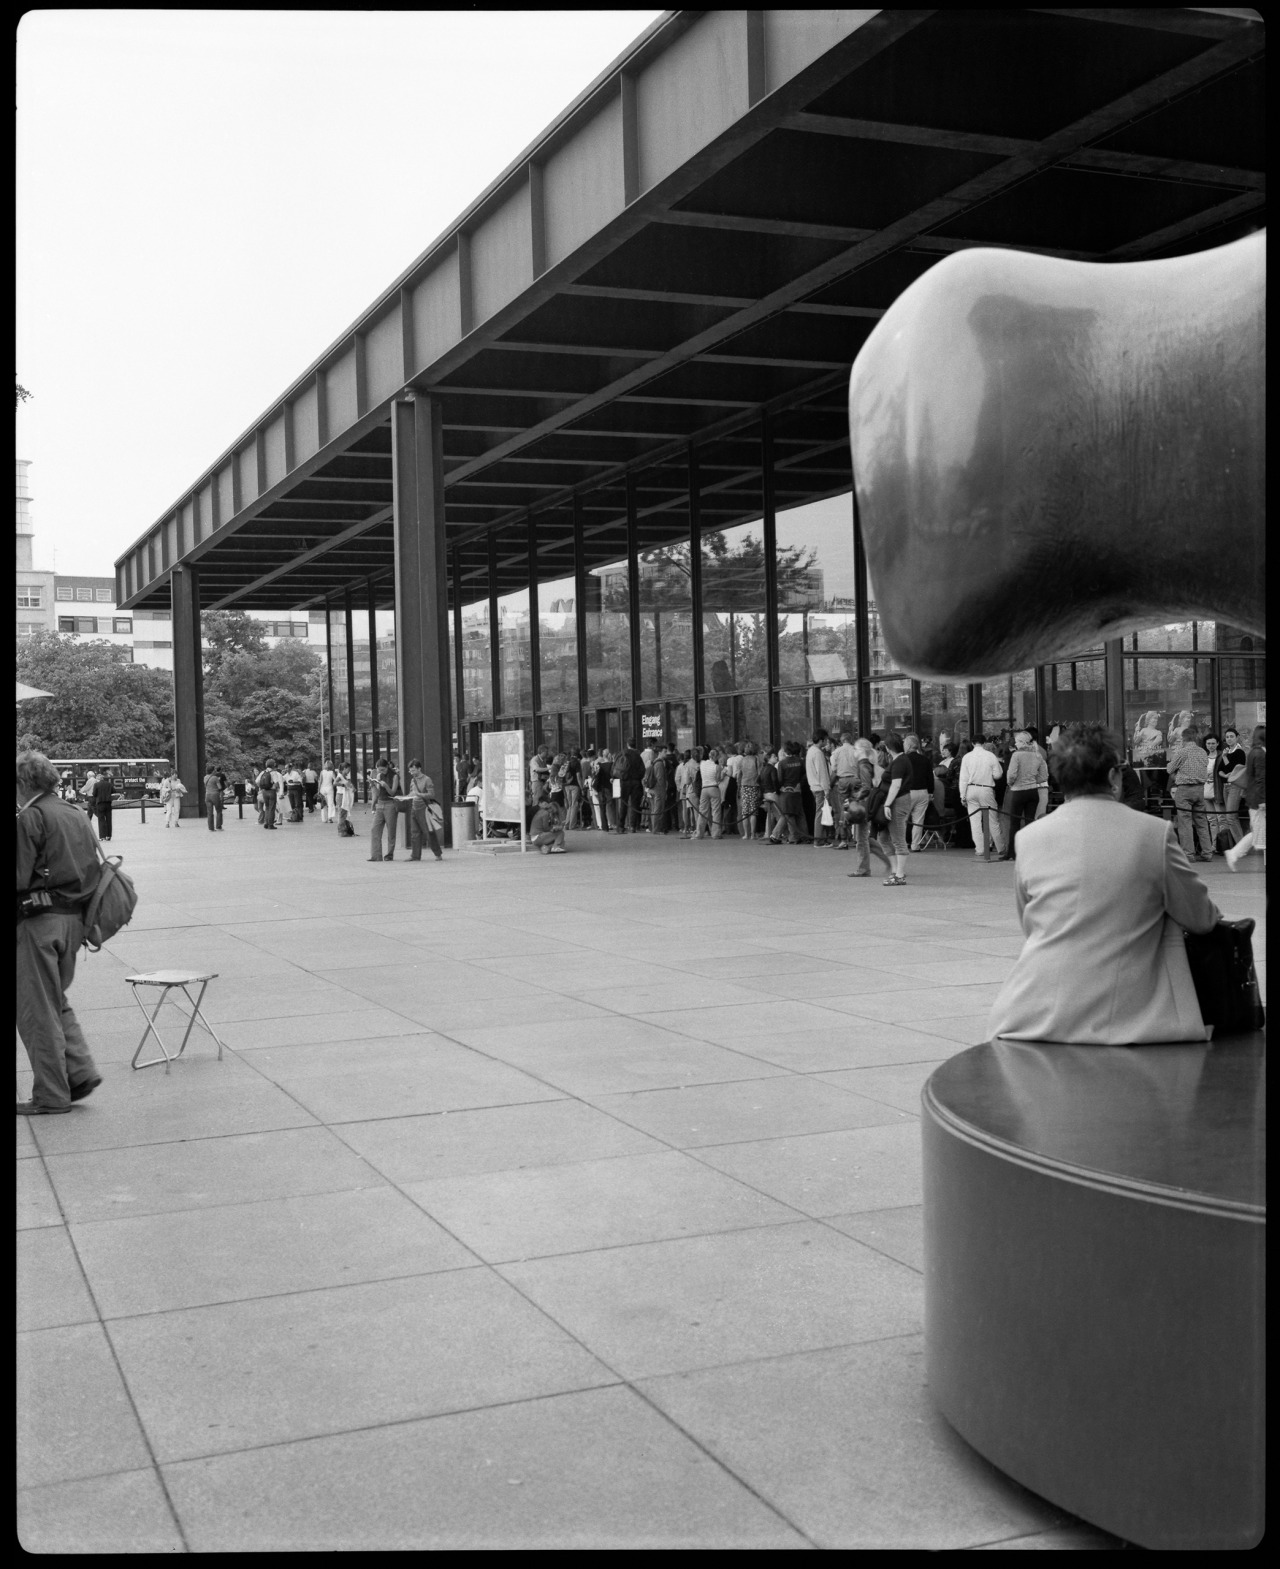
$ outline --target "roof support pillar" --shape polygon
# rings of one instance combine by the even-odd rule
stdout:
[[[774,486],[774,451],[770,421],[766,414],[761,421],[762,516],[765,583],[767,695],[769,720],[767,734],[771,737],[780,732],[780,701],[778,689],[780,664],[779,653],[776,517]]]
[[[704,630],[701,563],[701,522],[699,476],[697,448],[691,444],[688,450],[688,497],[689,501],[691,617],[691,647],[693,666],[695,744],[702,745],[705,740],[702,694],[704,683],[703,660],[703,634]]]
[[[438,399],[420,395],[392,404],[393,480],[398,737],[402,770],[416,757],[433,780],[441,804],[449,799],[452,762],[448,608],[441,409]],[[451,826],[447,815],[443,826],[446,844]]]
[[[633,735],[639,736],[638,709],[642,694],[641,671],[641,637],[640,618],[638,526],[635,475],[628,471],[625,483],[627,543],[627,562],[629,647],[631,676],[630,683]]]
[[[574,563],[574,585],[575,640],[577,655],[577,682],[582,744],[586,744],[587,729],[586,725],[588,701],[587,660],[586,579],[584,521],[581,495],[575,491],[572,501]]]
[[[452,628],[454,659],[454,730],[459,756],[465,758],[469,751],[466,742],[466,715],[464,697],[464,662],[462,620],[462,584],[460,551],[455,547],[452,556],[452,577],[454,598]],[[464,778],[461,786],[453,793],[461,799],[466,782]]]
[[[857,719],[859,736],[865,738],[871,734],[871,688],[870,619],[867,564],[859,514],[856,483],[851,488],[851,493],[855,589],[855,627],[857,670]]]
[[[206,767],[203,701],[203,675],[198,572],[195,567],[175,567],[171,571],[174,660],[173,682],[175,709],[175,766],[187,793],[182,799],[179,815],[193,818],[203,815],[202,790]]]
[[[1123,739],[1125,731],[1123,662],[1123,639],[1112,639],[1104,644],[1105,660],[1106,724]]]

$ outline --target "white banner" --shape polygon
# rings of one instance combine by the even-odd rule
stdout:
[[[521,730],[487,732],[482,735],[482,807],[486,837],[491,822],[510,822],[519,825],[522,850],[525,837],[524,738]]]

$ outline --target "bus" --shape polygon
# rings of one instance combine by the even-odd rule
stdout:
[[[161,780],[173,766],[168,758],[81,758],[61,759],[51,758],[50,762],[58,771],[62,782],[59,790],[64,799],[80,800],[88,773],[101,774],[104,769],[111,769],[116,785],[114,797],[117,803],[146,800],[158,802]]]

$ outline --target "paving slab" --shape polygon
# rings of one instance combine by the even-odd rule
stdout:
[[[16,1240],[15,1269],[15,1295],[18,1331],[44,1329],[97,1321],[98,1314],[66,1228],[60,1225],[36,1227],[19,1231]]]
[[[660,1150],[662,1144],[616,1118],[577,1100],[564,1098],[557,1100],[343,1124],[339,1137],[377,1171],[396,1184],[613,1158]]]
[[[164,1462],[238,1450],[617,1382],[613,1373],[508,1284],[484,1267],[212,1306],[116,1321],[108,1328],[157,1460]]]
[[[698,1159],[813,1217],[918,1204],[921,1200],[920,1133],[917,1119],[898,1112],[896,1124],[875,1126],[725,1145],[698,1151]]]
[[[970,1449],[933,1409],[924,1386],[923,1338],[914,1335],[641,1382],[646,1395],[821,1548],[841,1550],[875,1549],[890,1541],[898,1549],[928,1551],[964,1549],[998,1537],[1058,1526],[1071,1518],[1009,1480]]]
[[[924,1269],[923,1222],[922,1205],[911,1205],[897,1208],[867,1211],[853,1214],[824,1217],[824,1223],[921,1273]]]
[[[96,1322],[24,1332],[18,1335],[16,1370],[17,1433],[16,1438],[17,1482],[20,1487],[89,1477],[109,1472],[142,1468],[151,1460],[125,1386],[101,1324]]]
[[[721,1232],[795,1218],[791,1210],[675,1151],[671,1151],[409,1184],[404,1191],[486,1261],[499,1262],[612,1247],[669,1237]]]
[[[848,1092],[838,1084],[823,1084],[803,1076],[789,1075],[732,1083],[655,1090],[597,1097],[594,1102],[603,1111],[649,1133],[678,1149],[753,1140],[758,1137],[824,1131],[899,1120],[893,1109]]]
[[[937,1061],[901,1063],[825,1072],[815,1075],[819,1080],[852,1092],[868,1099],[886,1104],[914,1116],[919,1116],[923,1089],[933,1071],[946,1058],[941,1056]],[[950,1043],[943,1043],[942,1051],[958,1050]]]
[[[922,1287],[915,1272],[819,1224],[799,1222],[754,1230],[614,1248],[499,1267],[499,1271],[607,1363],[629,1379],[919,1331],[922,1310]]]
[[[17,1170],[16,1187],[16,1206],[17,1226],[19,1230],[34,1227],[60,1226],[63,1222],[56,1195],[41,1161],[34,1159],[19,1162]],[[42,1118],[41,1121],[66,1120],[61,1116],[54,1118]]]
[[[67,1220],[79,1222],[175,1212],[311,1193],[331,1193],[381,1185],[381,1176],[328,1129],[314,1124],[304,1127],[49,1156],[46,1164]]]
[[[632,1390],[612,1388],[546,1398],[495,1411],[476,1411],[165,1467],[165,1479],[194,1552],[302,1551],[806,1549],[805,1539]]]
[[[89,1554],[182,1553],[187,1549],[154,1467],[22,1489],[17,1493],[16,1508],[17,1541],[28,1554]]]
[[[185,1211],[76,1223],[71,1233],[103,1319],[169,1312],[176,1309],[471,1267],[476,1257],[406,1197],[384,1185],[355,1191],[303,1195]]]

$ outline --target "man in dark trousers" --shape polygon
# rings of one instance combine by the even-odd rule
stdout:
[[[644,796],[643,782],[646,770],[643,758],[632,742],[628,742],[621,757],[614,766],[621,778],[621,795],[618,801],[617,832],[621,834],[629,827],[632,832],[640,832],[640,820]]]
[[[396,771],[389,761],[379,757],[370,786],[370,793],[373,810],[369,861],[394,860],[397,826],[399,815],[399,781]],[[384,827],[389,841],[385,856],[383,852],[383,839]]]
[[[203,781],[207,822],[210,831],[221,830],[223,825],[223,804],[222,793],[225,786],[225,777],[211,766]]]
[[[115,784],[111,770],[106,770],[97,779],[92,789],[90,808],[92,815],[97,820],[99,838],[104,841],[110,841],[112,837],[112,809]]]
[[[43,754],[27,750],[17,755],[16,887],[17,891],[16,1013],[18,1030],[35,1074],[31,1101],[17,1103],[17,1113],[28,1116],[64,1113],[102,1082],[66,994],[74,978],[77,952],[84,939],[83,911],[98,883],[99,859],[92,828],[84,815],[55,796],[58,774]]]

